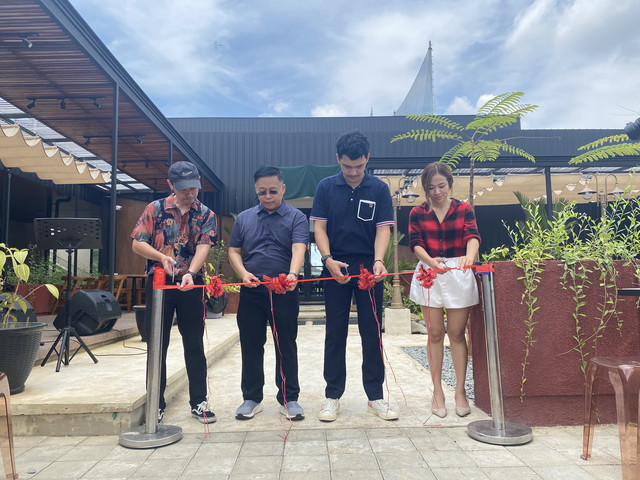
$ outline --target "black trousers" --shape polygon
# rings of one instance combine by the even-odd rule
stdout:
[[[175,289],[164,290],[163,327],[159,408],[167,408],[164,394],[166,387],[166,360],[174,314],[177,316],[177,325],[182,338],[185,363],[189,385],[190,405],[194,407],[207,399],[207,365],[203,342],[204,328],[204,315],[203,292],[202,287],[187,291],[182,291]],[[153,286],[153,274],[146,281],[146,313],[145,317],[147,332],[150,333]],[[193,282],[197,285],[203,285],[202,278],[198,276]],[[166,283],[170,284],[171,276]]]
[[[276,361],[275,370],[275,383],[278,388],[277,399],[280,404],[298,400],[299,393],[297,347],[296,342],[298,326],[297,322],[299,310],[298,290],[281,294],[272,294],[273,302],[273,317],[267,288],[263,285],[253,288],[241,287],[237,319],[240,339],[242,362],[242,372],[241,387],[244,399],[259,402],[263,400],[264,374],[264,346],[266,342],[266,326],[270,326],[273,335]],[[281,368],[285,378],[281,375]]]
[[[369,291],[358,289],[358,278],[354,278],[344,285],[334,280],[325,281],[324,290],[326,321],[326,328],[324,358],[324,377],[326,382],[325,397],[330,398],[341,398],[345,390],[346,378],[346,348],[349,316],[352,296],[355,296],[358,318],[358,325],[362,346],[362,373],[364,390],[369,400],[383,399],[384,367],[380,339],[380,324],[382,317],[383,282],[377,282],[373,290],[378,322],[376,320]],[[352,258],[341,258],[338,260],[349,264],[349,274],[357,274],[362,263],[371,273],[372,269],[372,259]],[[325,269],[322,276],[329,276],[329,272]]]

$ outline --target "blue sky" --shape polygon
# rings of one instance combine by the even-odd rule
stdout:
[[[636,0],[393,0],[321,0],[70,0],[73,5],[121,63],[167,117],[352,116],[392,115],[409,91],[431,41],[433,46],[435,114],[471,114],[490,96],[509,91],[525,91],[524,101],[541,107],[522,122],[527,128],[620,128],[640,115],[640,27],[640,2]]]

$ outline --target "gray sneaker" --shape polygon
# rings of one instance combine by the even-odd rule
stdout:
[[[285,404],[280,406],[280,413],[285,416],[289,419],[293,421],[304,420],[304,411],[297,401],[290,401]]]
[[[255,414],[259,413],[263,411],[263,406],[261,402],[260,403],[250,400],[245,400],[241,405],[236,411],[236,419],[245,420],[253,418]]]

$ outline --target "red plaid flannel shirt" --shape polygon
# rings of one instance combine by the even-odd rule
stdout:
[[[435,212],[429,210],[429,206],[426,202],[412,209],[409,218],[409,244],[412,251],[417,246],[421,246],[432,257],[443,257],[447,258],[458,257],[466,255],[466,247],[469,240],[475,238],[480,239],[474,212],[470,204],[452,198],[451,205],[442,223],[438,221]]]

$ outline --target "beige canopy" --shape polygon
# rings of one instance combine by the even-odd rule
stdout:
[[[474,205],[503,205],[519,203],[513,192],[517,191],[522,193],[529,199],[546,198],[545,176],[541,174],[509,174],[496,180],[492,177],[486,176],[474,176]],[[582,203],[589,201],[596,201],[596,195],[578,195],[587,185],[590,189],[604,193],[606,184],[606,192],[610,193],[617,184],[620,189],[625,190],[625,196],[636,197],[640,191],[640,177],[636,174],[621,175],[605,174],[598,174],[589,177],[578,174],[551,174],[551,182],[554,201],[559,198]],[[469,183],[469,176],[458,176],[454,178],[453,197],[468,201]],[[419,196],[412,204],[418,204],[426,201],[419,177],[413,182],[412,189]],[[399,181],[401,188],[403,183],[401,177],[379,177],[389,185],[392,193],[398,190]],[[401,201],[402,207],[411,205],[404,197]]]
[[[41,180],[50,180],[57,184],[100,184],[110,182],[110,173],[102,171],[70,155],[63,154],[58,147],[45,144],[39,136],[25,136],[19,125],[1,125],[0,130],[0,161],[7,168],[18,168],[23,171],[35,173]]]
[[[621,175],[601,174],[590,176],[578,174],[551,174],[551,181],[554,201],[560,198],[580,203],[597,202],[597,195],[578,195],[587,186],[594,191],[604,194],[606,183],[606,192],[610,194],[617,184],[620,189],[625,190],[624,197],[636,197],[640,192],[640,176],[636,174]],[[517,191],[522,193],[530,200],[541,198],[546,198],[545,174],[509,174],[494,181],[494,177],[486,176],[474,176],[475,206],[519,204],[513,192]],[[469,183],[469,176],[455,176],[452,197],[468,201]],[[408,206],[417,205],[425,201],[424,193],[418,177],[412,184],[412,191],[419,195],[411,204],[405,199],[401,198],[401,206]],[[404,185],[404,177],[392,176],[378,176],[389,185],[392,194]],[[313,201],[313,196],[286,200],[288,203],[299,208],[311,208]]]

